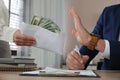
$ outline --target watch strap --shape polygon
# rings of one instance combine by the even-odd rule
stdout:
[[[100,38],[100,37],[94,34],[91,34],[91,39],[87,46],[88,49],[93,50],[94,50],[97,43]]]

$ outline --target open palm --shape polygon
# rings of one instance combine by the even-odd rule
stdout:
[[[80,44],[87,45],[88,45],[89,40],[90,42],[91,37],[89,33],[82,24],[81,20],[79,16],[73,7],[70,9],[70,13],[73,18],[75,27],[74,27],[73,31],[72,31],[74,35],[75,35],[77,40]]]

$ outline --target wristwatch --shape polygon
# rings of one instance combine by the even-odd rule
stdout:
[[[98,35],[93,33],[89,34],[91,35],[91,39],[87,46],[88,49],[93,50],[94,50],[97,43],[100,38],[100,35]]]

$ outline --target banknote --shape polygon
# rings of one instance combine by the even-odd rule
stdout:
[[[59,33],[61,31],[58,25],[55,23],[49,18],[42,17],[36,16],[34,16],[31,22],[32,25],[35,25],[40,26],[46,29],[55,33]]]
[[[32,25],[35,25],[39,26],[40,22],[40,18],[36,16],[34,16],[31,22]]]

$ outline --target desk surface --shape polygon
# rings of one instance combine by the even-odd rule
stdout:
[[[109,71],[97,70],[99,71],[94,71],[102,77],[100,78],[92,78],[78,77],[42,77],[28,76],[19,76],[19,73],[17,72],[0,72],[0,80],[120,80],[120,71]]]

